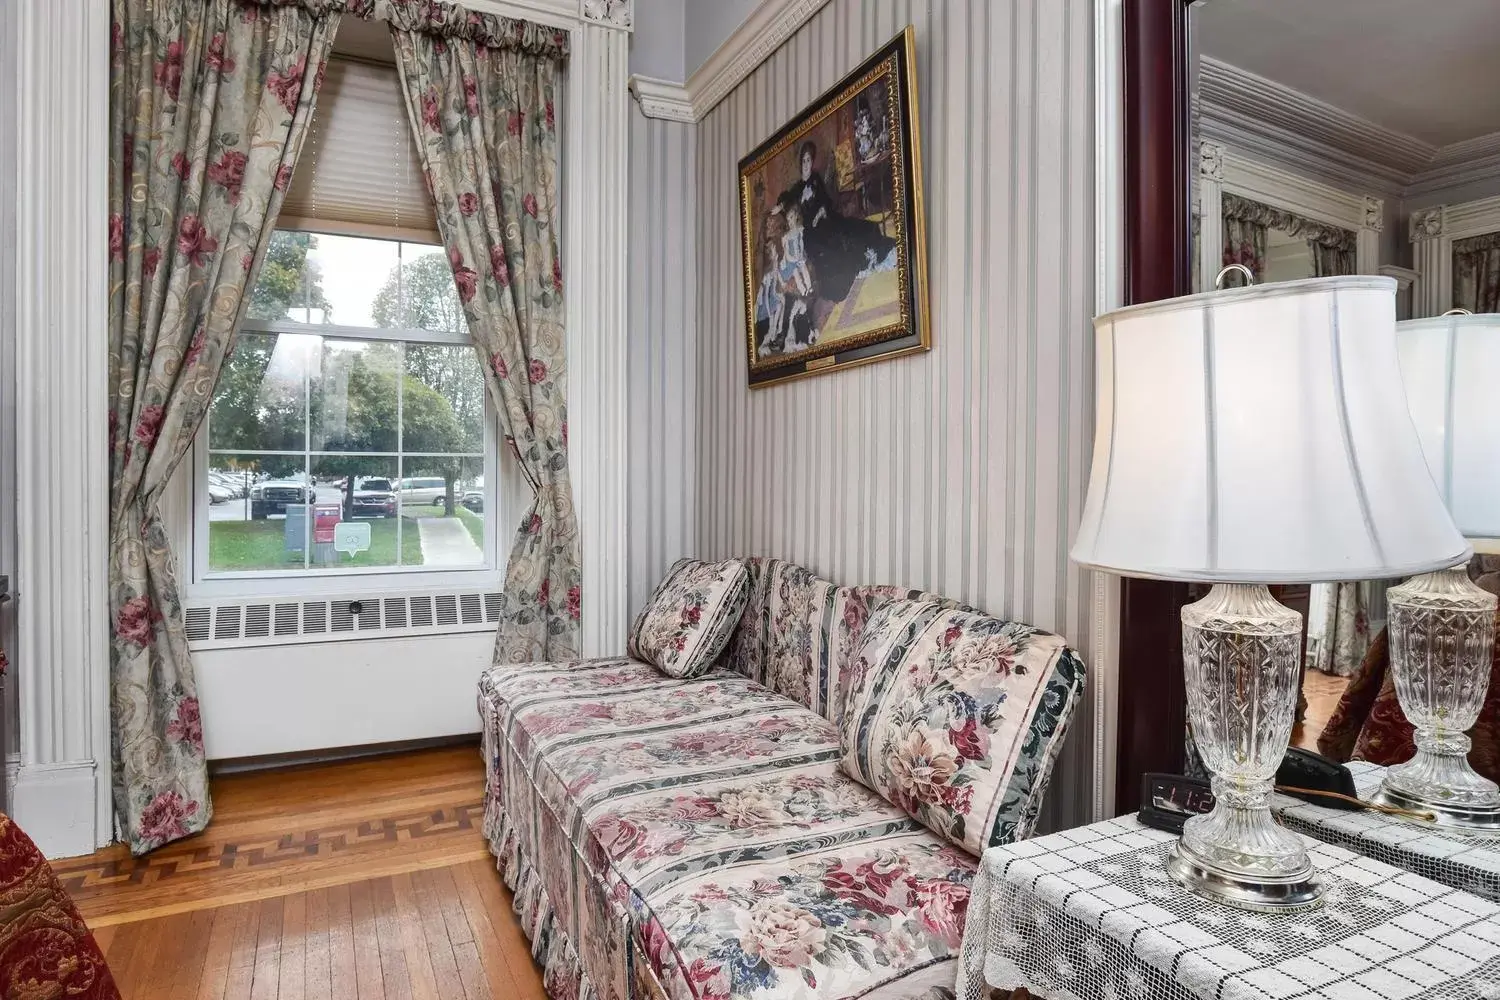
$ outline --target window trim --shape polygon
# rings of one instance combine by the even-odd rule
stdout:
[[[484,429],[481,458],[484,481],[484,565],[461,569],[432,569],[420,566],[268,570],[213,572],[209,571],[209,503],[207,485],[210,460],[208,413],[201,423],[188,456],[191,467],[188,510],[191,562],[184,596],[195,598],[303,596],[327,591],[332,584],[344,591],[383,593],[450,588],[496,590],[502,586],[504,575],[497,514],[500,445],[504,439],[493,401],[486,390]],[[473,347],[467,336],[444,331],[381,328],[245,319],[237,329],[244,332],[316,336],[326,339],[394,342]],[[286,450],[233,449],[238,454],[287,454]],[[392,453],[352,453],[388,458]],[[437,453],[412,453],[413,458]],[[401,476],[399,464],[396,480],[412,477]]]
[[[466,333],[405,328],[386,328],[354,326],[337,324],[310,324],[287,320],[271,321],[247,318],[240,321],[238,332],[286,335],[318,336],[334,339],[414,343],[472,347],[472,341]]]

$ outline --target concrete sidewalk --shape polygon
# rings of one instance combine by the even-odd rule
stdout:
[[[473,567],[483,564],[483,554],[460,518],[456,516],[452,518],[438,517],[421,517],[416,519],[420,537],[424,566],[458,566]]]

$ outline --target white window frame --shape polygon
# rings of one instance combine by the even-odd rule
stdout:
[[[421,589],[500,589],[504,579],[498,535],[505,533],[497,519],[500,430],[492,399],[486,390],[482,463],[484,482],[484,565],[468,569],[434,569],[421,566],[225,571],[209,571],[209,522],[208,473],[210,465],[209,416],[202,422],[189,458],[191,465],[191,498],[189,507],[191,568],[188,596],[194,598],[299,596],[327,592],[333,584],[341,591],[360,591],[374,594]],[[308,335],[330,339],[428,344],[471,347],[467,334],[453,332],[244,319],[238,328],[242,333]],[[304,456],[310,461],[307,438],[304,434]],[[257,454],[254,450],[233,449],[238,454]],[[372,453],[372,457],[389,458],[388,453]],[[265,454],[287,454],[283,451],[269,451]]]

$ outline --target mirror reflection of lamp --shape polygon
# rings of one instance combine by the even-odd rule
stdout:
[[[1474,771],[1467,759],[1471,741],[1466,733],[1478,719],[1490,682],[1498,598],[1470,581],[1463,563],[1416,576],[1386,593],[1393,679],[1402,711],[1414,726],[1415,757],[1388,769],[1376,799],[1386,804],[1431,812],[1440,826],[1487,831],[1500,831],[1500,786]],[[1479,552],[1500,553],[1500,411],[1494,404],[1494,375],[1500,371],[1500,314],[1473,315],[1466,310],[1453,310],[1441,317],[1404,322],[1397,325],[1397,345],[1407,402],[1430,473],[1458,529]]]

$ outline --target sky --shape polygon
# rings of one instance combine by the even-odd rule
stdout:
[[[323,290],[332,306],[332,319],[336,324],[348,326],[375,326],[371,312],[376,295],[399,263],[427,254],[443,252],[439,247],[366,238],[318,234],[315,248],[309,251],[309,257],[321,266]]]

